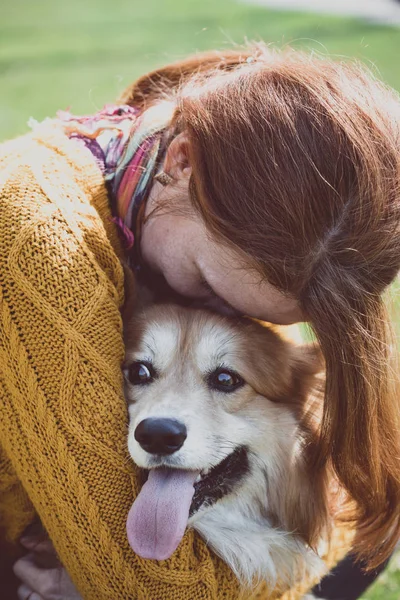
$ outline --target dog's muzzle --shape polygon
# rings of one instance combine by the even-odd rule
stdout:
[[[161,560],[168,558],[176,549],[185,532],[188,520],[192,516],[202,507],[206,508],[233,491],[250,470],[247,448],[241,445],[206,473],[168,466],[170,458],[183,444],[187,436],[186,427],[176,420],[148,418],[137,425],[134,436],[136,440],[146,452],[153,455],[155,460],[160,461],[157,466],[147,471],[147,479],[128,514],[127,523],[127,535],[130,546],[140,557]]]

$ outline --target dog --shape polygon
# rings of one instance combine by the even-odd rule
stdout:
[[[323,362],[317,346],[296,344],[284,338],[276,327],[245,318],[222,316],[207,310],[172,304],[156,304],[142,293],[142,307],[123,311],[126,354],[123,366],[125,394],[129,414],[128,451],[146,480],[127,517],[127,536],[132,549],[143,558],[161,560],[170,557],[179,544],[187,527],[195,529],[212,549],[226,562],[245,587],[252,588],[263,580],[273,589],[277,583],[287,587],[306,577],[321,578],[327,570],[319,554],[327,543],[333,518],[334,479],[327,469],[314,471],[311,461],[321,415],[323,392]],[[63,578],[65,597],[78,600],[80,596],[60,562],[43,527],[39,522],[35,540],[45,544],[51,562],[40,569],[47,587],[57,587]]]
[[[323,386],[323,361],[316,345],[297,345],[282,337],[277,328],[246,318],[230,318],[202,309],[167,304],[145,307],[125,321],[126,358],[123,367],[125,392],[129,415],[128,447],[130,456],[147,479],[129,513],[127,521],[128,540],[133,550],[143,558],[162,560],[172,555],[188,527],[196,530],[211,549],[225,561],[244,585],[252,587],[264,579],[272,588],[280,581],[289,587],[304,577],[324,575],[325,567],[319,553],[327,542],[332,521],[332,477],[327,469],[312,470],[312,457],[322,410]]]

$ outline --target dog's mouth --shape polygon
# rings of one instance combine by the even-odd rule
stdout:
[[[205,474],[197,471],[161,467],[147,471],[147,480],[143,486],[128,515],[127,526],[128,541],[133,550],[142,557],[159,560],[169,558],[178,546],[184,534],[188,519],[202,507],[210,506],[234,490],[250,469],[247,448],[240,446]]]
[[[246,448],[241,446],[222,460],[219,464],[215,466],[204,476],[200,475],[196,480],[194,486],[195,490],[190,507],[189,514],[190,518],[202,507],[210,506],[223,497],[232,492],[249,471],[249,465],[248,452]]]

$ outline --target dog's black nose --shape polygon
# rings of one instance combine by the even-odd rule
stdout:
[[[149,418],[140,422],[135,430],[134,437],[144,450],[152,454],[167,455],[172,454],[181,448],[187,436],[187,431],[185,425],[177,420],[162,418]]]

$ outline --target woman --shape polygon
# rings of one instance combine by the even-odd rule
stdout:
[[[3,185],[1,214],[2,362],[1,454],[3,525],[14,542],[37,510],[59,555],[84,598],[237,598],[237,586],[230,573],[207,550],[203,543],[189,533],[175,556],[164,565],[140,560],[130,552],[125,537],[125,517],[138,485],[125,451],[125,416],[119,370],[123,352],[119,311],[123,299],[122,252],[115,223],[122,232],[131,266],[144,275],[154,272],[178,293],[210,303],[218,310],[234,311],[282,324],[306,320],[312,325],[326,359],[327,379],[322,428],[312,466],[316,473],[329,460],[356,507],[347,515],[358,527],[354,551],[374,568],[392,552],[399,534],[400,479],[397,401],[383,294],[400,268],[399,199],[399,105],[397,97],[360,68],[291,52],[274,52],[261,45],[243,50],[200,55],[144,76],[125,92],[120,107],[111,107],[94,116],[80,119],[67,114],[36,127],[31,135],[3,146],[0,161]],[[19,596],[25,599],[33,590],[25,586]]]

